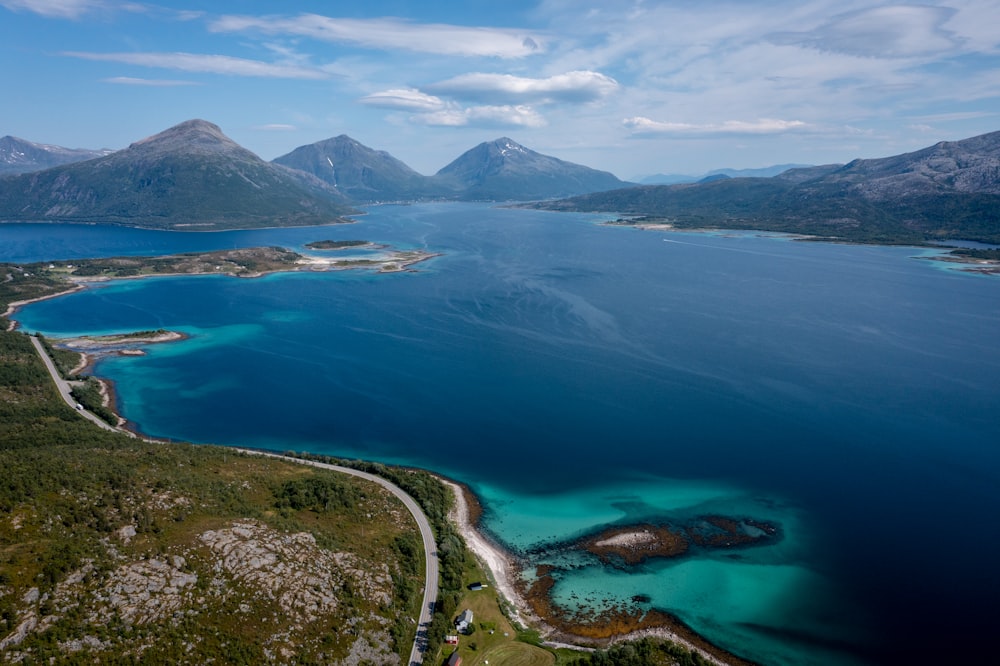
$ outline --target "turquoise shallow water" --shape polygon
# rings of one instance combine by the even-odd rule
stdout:
[[[25,308],[18,316],[26,328],[57,336],[165,327],[188,332],[190,340],[150,348],[146,357],[106,359],[96,371],[116,381],[123,413],[151,435],[208,443],[313,451],[418,465],[468,481],[484,500],[488,531],[534,563],[560,564],[554,599],[572,610],[648,597],[641,605],[669,611],[733,652],[770,664],[897,662],[915,655],[971,656],[983,644],[1000,581],[991,560],[1000,542],[996,517],[1000,504],[999,281],[911,259],[917,250],[801,243],[750,234],[665,234],[595,226],[593,217],[495,209],[483,205],[433,204],[374,208],[354,226],[209,234],[176,234],[93,227],[0,225],[0,260],[169,252],[264,244],[298,248],[315,239],[364,239],[444,252],[415,274],[293,274],[246,280],[214,276],[117,282]],[[566,551],[565,543],[610,525],[682,521],[717,514],[775,522],[781,538],[757,547],[695,552],[681,559],[647,563],[626,573]],[[929,644],[912,641],[922,635],[941,637]]]

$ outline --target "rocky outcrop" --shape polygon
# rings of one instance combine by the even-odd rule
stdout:
[[[205,532],[198,538],[212,551],[215,571],[254,590],[258,594],[278,603],[282,612],[307,623],[338,608],[338,598],[346,593],[358,595],[382,605],[391,604],[391,578],[385,564],[377,565],[376,571],[371,571],[371,564],[362,564],[354,555],[321,550],[312,535],[307,533],[283,534],[254,522],[243,522],[226,529]],[[223,585],[218,577],[212,582]]]
[[[70,616],[84,617],[85,633],[58,642],[65,654],[76,652],[140,655],[150,648],[157,632],[191,621],[232,621],[258,624],[268,662],[285,664],[307,647],[316,655],[325,634],[337,635],[343,660],[328,659],[328,663],[359,664],[364,663],[399,664],[389,632],[393,602],[393,580],[387,563],[367,561],[355,554],[322,548],[312,534],[283,532],[258,521],[243,520],[196,534],[190,546],[178,553],[135,559],[123,553],[138,536],[132,524],[120,529],[103,542],[106,552],[100,563],[90,558],[46,593],[32,587],[17,600],[16,622],[6,636],[0,636],[0,662],[20,662],[32,653],[18,647],[31,636],[48,632]],[[103,628],[118,625],[129,633],[130,638],[110,637]],[[180,496],[155,498],[167,506],[177,506]],[[11,591],[0,588],[0,598]]]

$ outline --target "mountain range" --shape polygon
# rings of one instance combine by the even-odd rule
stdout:
[[[563,197],[620,187],[627,184],[611,174],[561,160],[535,152],[506,137],[477,145],[431,176],[423,176],[386,152],[371,149],[345,135],[301,147],[274,160],[278,164],[305,171],[336,187],[357,202],[433,199],[520,201]]]
[[[423,176],[386,152],[371,149],[344,135],[304,146],[267,163],[223,134],[220,128],[204,120],[189,120],[117,151],[88,154],[47,146],[45,152],[26,160],[28,141],[10,138],[10,155],[20,158],[20,173],[0,177],[0,219],[40,221],[83,221],[160,228],[210,229],[317,224],[335,221],[353,212],[351,204],[412,200],[527,200],[561,197],[627,185],[611,174],[539,154],[506,137],[474,147],[432,176]],[[71,155],[81,160],[29,172],[30,164],[42,165],[56,155]]]
[[[340,221],[355,205],[382,201],[439,200],[537,201],[536,207],[557,210],[586,210],[657,219],[681,227],[741,228],[793,232],[849,241],[915,243],[948,238],[1000,242],[1000,131],[955,142],[942,142],[915,152],[878,159],[858,159],[847,164],[801,167],[777,165],[773,176],[745,176],[746,171],[719,170],[694,183],[638,186],[618,180],[614,175],[540,154],[505,137],[473,147],[432,176],[421,175],[388,153],[371,149],[344,135],[298,148],[269,163],[232,141],[215,124],[192,119],[116,152],[94,151],[91,158],[27,173],[0,176],[0,219],[34,221],[80,221],[195,230],[319,224]],[[22,168],[53,159],[82,159],[88,151],[72,151],[7,137],[0,142],[1,154]]]
[[[1000,131],[963,140],[939,143],[914,152],[878,159],[857,159],[845,165],[829,165],[792,169],[770,178],[726,178],[691,184],[641,186],[583,195],[554,202],[541,202],[535,206],[544,209],[604,212],[657,219],[680,228],[737,228],[794,232],[848,241],[894,243],[919,243],[947,238],[1000,243]]]
[[[72,149],[54,145],[35,143],[7,135],[0,139],[0,174],[14,174],[30,172],[70,163],[92,159],[110,154],[112,150],[100,150]]]
[[[733,178],[744,177],[772,177],[794,168],[804,168],[812,165],[788,163],[758,168],[732,169],[727,168],[712,170],[700,176],[679,174],[656,174],[638,177],[631,179],[641,185],[661,185],[691,183],[707,180],[713,180],[720,176]]]

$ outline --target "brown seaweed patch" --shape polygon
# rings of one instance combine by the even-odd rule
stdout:
[[[771,539],[777,535],[778,529],[774,524],[752,519],[738,519],[722,516],[704,516],[696,523],[688,526],[686,530],[688,538],[698,546],[713,548],[724,548],[754,544]]]
[[[601,646],[605,646],[639,632],[654,632],[659,629],[671,632],[707,654],[711,655],[723,663],[735,666],[748,666],[752,664],[710,643],[694,632],[676,617],[668,613],[654,609],[644,610],[634,605],[613,605],[598,611],[583,611],[571,612],[552,603],[551,593],[556,581],[553,575],[560,570],[552,565],[538,565],[535,578],[530,584],[522,578],[518,585],[519,591],[535,615],[555,629],[557,636],[551,638]]]
[[[607,565],[614,559],[619,559],[627,565],[639,564],[649,558],[658,557],[669,558],[684,554],[689,548],[689,542],[682,533],[673,531],[667,527],[647,524],[637,526],[613,527],[580,542],[578,547],[596,556]]]

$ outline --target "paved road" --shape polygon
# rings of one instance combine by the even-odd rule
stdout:
[[[243,452],[254,455],[260,455],[331,470],[366,479],[381,485],[401,500],[417,522],[422,538],[425,555],[425,587],[417,630],[409,661],[410,666],[422,665],[427,643],[427,637],[433,614],[433,608],[438,596],[439,576],[439,562],[434,535],[427,517],[414,499],[399,487],[384,478],[358,470],[331,464],[306,460],[258,451],[236,449]]]
[[[416,634],[409,661],[410,666],[418,666],[422,664],[427,644],[427,637],[433,614],[433,608],[438,596],[439,578],[439,562],[434,534],[427,517],[414,499],[399,487],[385,479],[369,473],[345,467],[324,463],[299,459],[265,452],[237,449],[246,453],[265,456],[336,471],[369,480],[384,487],[401,500],[416,521],[421,534],[425,555],[425,587]],[[62,378],[39,340],[34,336],[29,336],[65,402],[79,414],[103,428],[134,436],[133,433],[112,427],[95,415],[85,410],[77,408],[77,404],[70,394],[71,388],[70,384]]]
[[[71,384],[62,378],[40,341],[34,336],[28,336],[43,361],[59,392],[65,402],[82,416],[93,422],[104,429],[134,436],[133,433],[114,427],[92,413],[79,407],[77,402],[70,394],[72,388]]]

